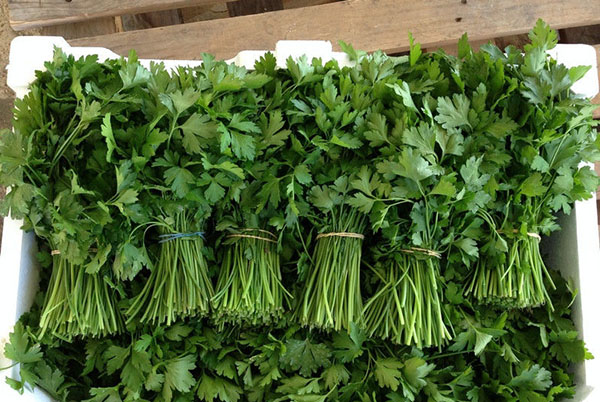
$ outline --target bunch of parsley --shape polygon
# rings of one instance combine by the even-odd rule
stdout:
[[[264,400],[321,401],[407,401],[554,400],[573,396],[575,387],[568,365],[590,357],[569,318],[575,294],[566,281],[543,265],[535,235],[556,229],[555,212],[588,195],[598,178],[578,163],[598,157],[588,101],[575,98],[568,88],[586,69],[566,69],[545,56],[556,35],[540,21],[523,56],[511,47],[504,53],[490,45],[475,53],[462,38],[457,59],[440,52],[423,54],[413,42],[409,56],[367,55],[343,44],[356,65],[342,68],[334,61],[288,59],[285,69],[276,69],[275,57],[266,53],[250,72],[205,55],[202,67],[167,71],[160,63],[144,68],[135,57],[98,63],[94,58],[73,59],[59,52],[17,106],[14,131],[1,136],[0,181],[13,188],[3,205],[45,241],[40,241],[41,286],[32,309],[19,320],[4,351],[19,366],[20,380],[7,380],[18,391],[37,385],[59,400],[113,401]],[[505,310],[506,304],[534,308]]]

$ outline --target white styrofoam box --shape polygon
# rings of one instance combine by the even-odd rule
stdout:
[[[572,279],[579,292],[573,308],[574,320],[590,351],[599,358],[574,366],[578,388],[576,400],[592,402],[600,399],[600,320],[596,319],[594,310],[600,306],[600,291],[596,290],[600,283],[600,255],[595,195],[591,199],[576,203],[572,214],[561,219],[563,229],[544,241],[545,249],[550,250],[549,267],[560,269],[564,276]],[[30,308],[38,285],[38,269],[35,259],[36,246],[34,234],[21,231],[22,221],[5,218],[0,259],[0,265],[3,269],[0,284],[0,303],[3,307],[0,317],[0,352],[8,338],[8,334],[19,316]],[[7,81],[8,86],[15,91],[17,98],[27,94],[29,84],[35,79],[35,71],[43,68],[44,62],[51,60],[55,46],[77,57],[94,54],[98,55],[100,61],[119,56],[108,49],[93,47],[71,47],[62,37],[45,37],[26,36],[15,38],[11,44]],[[560,44],[549,53],[568,67],[580,65],[589,65],[593,67],[572,89],[582,97],[594,97],[598,92],[598,82],[596,54],[593,47],[585,45],[564,45]],[[272,52],[277,59],[278,67],[284,68],[287,57],[297,58],[304,54],[309,58],[318,57],[324,60],[336,59],[342,67],[353,64],[345,53],[333,52],[331,43],[327,41],[279,41]],[[8,375],[18,379],[18,370],[15,366],[11,372],[0,372],[0,401],[52,401],[46,394],[38,389],[20,396],[5,384],[4,377]],[[256,61],[265,54],[265,50],[249,50],[241,52],[228,62],[251,69]],[[147,67],[151,61],[162,61],[168,69],[178,66],[198,66],[202,61],[192,60],[139,60]],[[11,363],[0,354],[0,367],[8,367]]]

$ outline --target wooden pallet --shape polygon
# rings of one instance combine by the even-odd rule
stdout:
[[[120,54],[127,54],[130,48],[135,48],[141,57],[190,59],[200,57],[201,52],[209,52],[221,58],[229,58],[244,49],[272,49],[278,39],[308,39],[343,40],[369,52],[378,49],[393,53],[408,49],[408,32],[412,32],[424,48],[430,48],[454,43],[466,31],[472,40],[485,40],[527,32],[540,17],[557,29],[585,25],[600,24],[600,1],[596,0],[491,0],[430,0],[420,4],[410,0],[351,0],[330,2],[316,1],[299,2],[309,7],[284,9],[284,0],[243,0],[226,3],[231,17],[141,30],[128,31],[71,39],[72,44],[80,46],[105,46]],[[9,0],[10,24],[17,30],[161,10],[224,3],[223,0]],[[263,10],[268,12],[244,16]]]
[[[219,58],[231,58],[243,49],[273,49],[277,40],[310,39],[331,40],[336,48],[339,40],[351,43],[357,48],[369,51],[381,49],[389,53],[405,52],[409,46],[407,33],[411,32],[425,49],[453,46],[465,31],[476,44],[528,32],[539,17],[557,29],[600,24],[600,0],[430,0],[418,3],[413,0],[242,0],[235,1],[214,0],[8,0],[11,26],[17,30],[43,27],[42,34],[65,36],[73,46],[96,46],[105,47],[126,56],[131,48],[135,48],[140,57],[160,59],[198,59],[205,51]],[[600,96],[595,100],[600,104]]]

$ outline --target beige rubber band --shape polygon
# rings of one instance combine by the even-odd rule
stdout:
[[[61,254],[60,250],[56,250],[58,249],[54,250],[51,250],[51,253],[49,253],[53,256],[55,255],[59,255]],[[90,248],[89,251],[93,252],[97,252],[98,251],[97,248]]]
[[[241,234],[230,234],[232,235],[228,235],[227,238],[247,238],[260,240],[273,243],[277,243],[275,240],[263,237],[251,235]]]
[[[332,232],[328,233],[323,233],[319,234],[316,236],[316,240],[327,237],[344,237],[351,238],[364,239],[364,235],[358,233],[346,232]]]
[[[241,231],[247,232],[248,231],[256,231],[267,234],[273,237],[273,238],[277,238],[277,236],[270,232],[266,230],[260,229],[245,228],[240,230]]]
[[[422,248],[412,247],[409,249],[401,249],[400,251],[411,254],[420,253],[440,259],[442,257],[440,253],[436,251]]]
[[[530,237],[535,238],[539,241],[541,241],[541,237],[538,233],[532,232],[527,232],[527,235]],[[516,234],[520,233],[520,231],[516,229],[513,229],[512,233]],[[501,230],[497,232],[500,233],[504,233]]]

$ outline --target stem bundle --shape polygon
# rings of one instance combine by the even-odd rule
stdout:
[[[73,265],[65,258],[58,254],[53,256],[53,269],[46,294],[40,320],[40,337],[47,332],[64,339],[70,339],[74,336],[84,336],[101,337],[120,332],[122,325],[122,321],[120,315],[115,308],[114,296],[107,283],[97,274],[87,274],[82,267]]]
[[[506,262],[502,264],[491,264],[484,257],[479,260],[470,283],[466,289],[465,294],[471,294],[477,301],[512,308],[520,308],[535,307],[547,303],[552,304],[544,282],[546,279],[553,290],[555,286],[542,259],[539,248],[539,240],[537,236],[526,235],[514,237],[508,240],[510,244]]]
[[[451,335],[445,323],[445,315],[442,305],[442,301],[439,258],[401,252],[391,257],[384,275],[377,273],[382,283],[376,292],[365,305],[364,312],[365,325],[369,336],[376,336],[382,339],[388,339],[397,344],[413,345],[420,347],[440,346],[450,339]]]
[[[138,318],[145,323],[162,324],[171,325],[177,318],[192,316],[204,316],[209,312],[210,300],[214,292],[208,273],[208,266],[203,252],[204,242],[201,234],[196,232],[198,225],[193,224],[185,212],[181,211],[175,214],[173,227],[166,225],[161,226],[161,232],[164,240],[161,245],[159,259],[141,292],[134,299],[127,312],[128,317],[127,324]]]
[[[304,325],[323,329],[350,330],[350,323],[361,324],[362,302],[360,284],[360,274],[363,236],[351,230],[360,229],[362,217],[353,210],[347,216],[341,215],[340,221],[345,228],[335,228],[337,232],[325,233],[317,237],[312,259],[313,267],[306,282],[301,302],[297,314],[300,322]]]
[[[217,282],[216,293],[212,300],[214,311],[213,319],[219,324],[228,323],[237,323],[243,321],[252,325],[267,324],[280,317],[284,310],[284,305],[290,295],[284,287],[281,281],[280,259],[277,250],[276,238],[272,233],[258,229],[248,229],[228,236],[225,241],[226,246]]]

